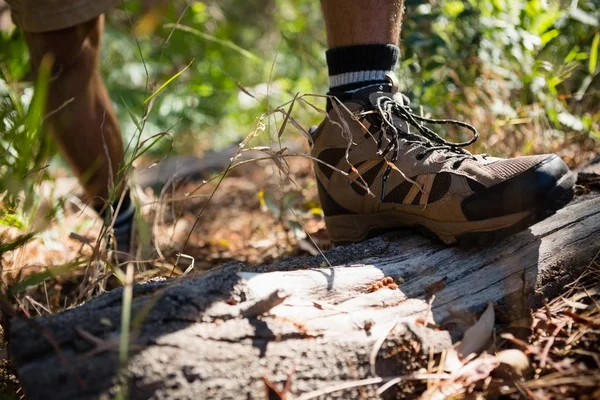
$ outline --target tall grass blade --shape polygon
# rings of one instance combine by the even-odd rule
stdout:
[[[32,239],[35,234],[36,233],[27,233],[29,234],[22,235],[18,237],[14,240],[8,243],[0,243],[0,257],[5,253],[19,248],[26,244],[28,241]]]
[[[119,363],[120,367],[119,386],[119,391],[117,394],[117,399],[124,399],[128,398],[129,387],[127,373],[127,365],[129,361],[129,352],[131,321],[131,317],[133,293],[134,264],[131,262],[127,263],[125,285],[123,291],[120,340],[119,343]]]
[[[600,41],[600,31],[599,31],[595,33],[590,51],[590,55],[588,67],[588,72],[592,75],[595,71],[597,66],[598,58],[598,49]]]
[[[15,294],[20,292],[30,287],[38,285],[42,283],[47,279],[63,275],[72,271],[76,269],[80,266],[87,264],[87,261],[76,261],[48,269],[42,272],[33,274],[24,279],[10,288],[10,293]]]
[[[178,77],[189,68],[194,61],[194,59],[192,59],[188,65],[170,78],[154,92],[144,101],[144,105],[148,103],[151,100],[163,90],[174,80]]]
[[[30,135],[37,130],[41,124],[43,113],[44,115],[47,100],[47,96],[51,70],[54,60],[53,56],[49,53],[42,58],[34,91],[34,96],[28,111],[27,114],[25,123],[27,131]]]
[[[228,48],[253,61],[260,63],[262,60],[247,50],[244,49],[234,43],[230,41],[223,40],[190,27],[184,25],[176,24],[167,24],[163,26],[169,29],[171,28],[187,32],[211,42],[216,43]]]

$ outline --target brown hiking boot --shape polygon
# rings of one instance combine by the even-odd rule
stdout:
[[[361,241],[374,233],[405,227],[416,227],[427,233],[432,233],[447,244],[484,244],[523,229],[533,222],[548,216],[571,200],[576,177],[557,155],[526,156],[510,159],[471,154],[462,148],[477,141],[478,134],[475,128],[465,123],[452,120],[434,120],[421,117],[413,113],[408,105],[408,99],[397,91],[396,85],[374,85],[355,92],[349,100],[334,105],[327,118],[313,134],[314,144],[312,156],[320,160],[315,166],[319,192],[327,228],[334,242],[340,243]],[[423,124],[453,124],[470,130],[475,137],[464,143],[449,143]]]

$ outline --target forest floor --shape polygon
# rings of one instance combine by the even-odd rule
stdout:
[[[138,195],[145,223],[141,224],[141,237],[154,237],[149,258],[139,266],[135,279],[140,282],[159,277],[182,276],[193,258],[193,272],[202,271],[231,262],[238,262],[250,266],[269,264],[287,257],[318,254],[332,246],[326,231],[319,203],[310,160],[301,157],[288,160],[289,173],[285,175],[271,162],[257,162],[232,171],[222,182],[216,177],[200,187],[197,181],[183,183],[161,195],[148,188],[139,191]],[[585,274],[564,291],[562,296],[551,300],[539,310],[531,310],[531,315],[508,326],[497,326],[490,352],[513,348],[523,351],[529,359],[520,377],[500,370],[492,374],[483,374],[464,386],[462,397],[553,399],[582,398],[600,398],[600,255],[591,261]],[[14,299],[20,312],[31,317],[57,312],[77,305],[120,284],[111,273],[113,267],[103,261],[90,261],[102,222],[87,209],[76,194],[78,189],[73,179],[59,176],[51,186],[54,196],[65,196],[65,206],[45,231],[18,251],[5,255],[1,262],[3,283],[9,287],[28,280],[32,287],[23,290]],[[0,354],[0,399],[23,398],[3,347]],[[592,152],[579,152],[566,149],[562,155],[574,167],[581,165],[592,157]],[[3,228],[0,237],[14,237],[18,232]],[[599,182],[586,182],[577,190],[588,191]],[[477,316],[465,315],[463,322],[473,324]],[[48,270],[55,273],[39,275]]]

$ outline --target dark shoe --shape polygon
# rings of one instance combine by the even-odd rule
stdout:
[[[104,223],[112,227],[112,231],[108,235],[106,245],[111,257],[117,264],[135,259],[135,252],[136,248],[135,239],[135,207],[128,194],[126,199],[120,207],[118,203],[112,206],[115,209],[103,210],[100,212],[104,217]],[[115,218],[111,217],[113,212],[118,212]]]
[[[314,132],[312,156],[321,161],[314,165],[327,228],[334,242],[355,242],[367,238],[370,234],[402,227],[417,227],[424,231],[432,233],[447,244],[459,242],[466,244],[486,243],[524,228],[536,220],[544,218],[571,201],[576,177],[557,155],[527,156],[507,159],[471,154],[462,148],[477,141],[478,133],[474,127],[460,121],[427,119],[413,113],[406,97],[399,93],[391,78],[390,84],[369,86],[354,93],[351,99],[334,105],[327,118]],[[453,124],[471,131],[475,136],[465,143],[449,143],[424,125]]]
[[[135,247],[133,242],[134,234],[135,207],[132,201],[126,210],[121,211],[116,218],[113,227],[113,232],[115,248],[118,254],[126,255],[134,255],[132,251]]]

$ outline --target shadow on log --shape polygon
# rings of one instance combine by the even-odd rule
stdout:
[[[518,316],[545,297],[553,297],[581,273],[600,248],[600,197],[587,195],[525,231],[488,247],[467,250],[441,246],[421,237],[406,233],[377,238],[357,245],[336,248],[325,254],[334,268],[322,268],[322,257],[289,260],[248,271],[241,265],[227,265],[203,274],[172,281],[153,282],[134,286],[133,316],[141,316],[134,329],[127,375],[131,399],[229,399],[248,398],[265,399],[268,385],[282,391],[287,381],[291,397],[307,399],[358,380],[374,378],[367,384],[330,392],[326,398],[375,398],[378,378],[404,375],[426,366],[429,359],[452,345],[449,332],[423,326],[424,319],[440,324],[455,311],[480,312],[492,300],[500,320]],[[10,351],[28,399],[72,399],[113,398],[118,390],[121,290],[112,291],[72,310],[36,319],[38,329],[22,320],[10,321]],[[391,397],[401,396],[421,383],[404,382],[384,393]],[[372,283],[389,276],[399,284],[379,289]],[[427,304],[432,295],[436,295],[431,307]]]

